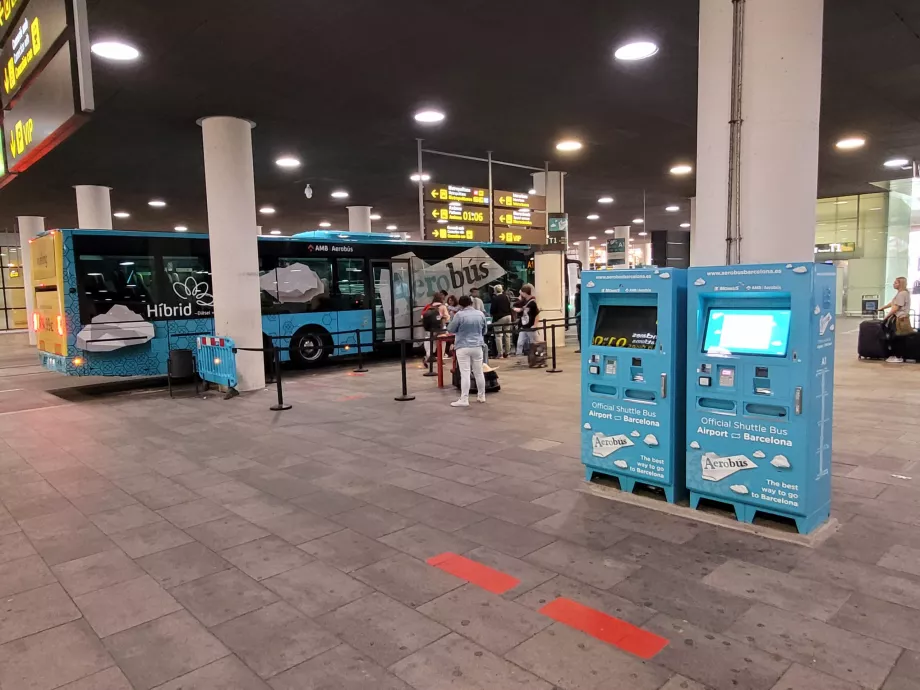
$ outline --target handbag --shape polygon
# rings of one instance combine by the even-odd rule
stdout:
[[[897,336],[904,336],[912,334],[916,332],[910,321],[910,317],[906,315],[902,317],[896,317],[895,320],[894,334]]]

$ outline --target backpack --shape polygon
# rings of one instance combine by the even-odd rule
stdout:
[[[442,330],[442,317],[440,311],[441,302],[431,302],[425,309],[422,314],[422,322],[424,330],[431,332],[437,332]]]

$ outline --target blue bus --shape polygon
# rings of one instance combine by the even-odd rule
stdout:
[[[331,232],[302,233],[291,237],[260,237],[258,241],[263,341],[283,348],[281,358],[298,367],[316,367],[337,356],[353,353],[359,337],[367,351],[410,337],[421,337],[420,312],[438,289],[460,296],[476,286],[487,303],[491,286],[499,284],[512,291],[533,280],[533,251],[529,246],[442,242],[408,242],[390,235]],[[30,246],[35,304],[32,327],[36,331],[41,362],[46,369],[77,376],[165,376],[170,350],[194,349],[196,335],[214,333],[210,255],[207,235],[95,230],[53,230],[34,240]]]

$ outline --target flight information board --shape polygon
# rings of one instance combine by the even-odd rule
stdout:
[[[528,209],[538,211],[546,211],[546,197],[541,195],[497,190],[494,193],[494,207],[517,209]]]
[[[447,221],[453,223],[467,223],[488,225],[488,209],[480,206],[471,206],[458,202],[452,202],[447,204],[435,203],[425,203],[425,209],[426,219],[432,219],[436,221]]]
[[[457,202],[476,205],[488,206],[490,202],[489,191],[487,189],[454,185],[431,185],[425,187],[425,198],[427,201],[446,202]]]
[[[2,90],[0,96],[3,107],[7,108],[29,79],[56,49],[59,40],[67,29],[67,14],[65,0],[32,0],[25,7],[10,29],[7,39],[0,51],[0,64],[3,70]]]

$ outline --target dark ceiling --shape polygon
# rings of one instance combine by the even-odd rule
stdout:
[[[416,192],[408,177],[415,167],[415,137],[424,136],[429,147],[478,157],[491,148],[497,158],[542,167],[544,160],[567,172],[567,205],[576,239],[641,216],[643,190],[647,190],[649,229],[674,229],[688,220],[695,179],[669,176],[671,164],[695,159],[698,4],[692,0],[466,1],[460,4],[423,0],[88,0],[92,39],[117,38],[132,42],[143,52],[141,61],[119,65],[93,58],[98,112],[79,132],[0,192],[0,227],[12,227],[15,215],[46,215],[49,226],[72,227],[76,220],[73,184],[111,185],[114,210],[130,210],[132,218],[115,224],[142,229],[170,229],[179,222],[199,231],[207,226],[199,118],[216,113],[253,119],[257,201],[279,209],[265,225],[291,232],[314,227],[322,219],[347,227],[345,205],[328,198],[333,186],[350,190],[350,203],[371,205],[402,230],[417,229]],[[825,196],[869,190],[867,182],[896,176],[880,166],[891,153],[920,159],[920,3],[915,0],[827,0],[819,194]],[[485,166],[433,157],[425,165],[437,181],[485,186]],[[655,58],[636,64],[615,63],[612,48],[636,36],[650,36],[662,46]],[[444,125],[424,130],[410,118],[417,105],[436,104],[449,113]],[[495,187],[526,191],[531,181],[523,170],[496,168]],[[850,132],[865,132],[870,142],[862,151],[841,155],[832,143]],[[564,158],[552,148],[560,135],[582,137],[585,150]],[[276,168],[273,161],[284,152],[299,155],[305,166],[293,173]],[[605,193],[616,197],[614,206],[598,207],[596,198]],[[153,210],[145,203],[156,196],[166,200],[168,208]],[[302,195],[306,182],[316,191],[312,201]],[[667,203],[679,203],[680,213],[664,213]],[[596,210],[603,218],[591,224],[584,216]]]

